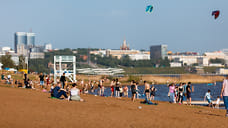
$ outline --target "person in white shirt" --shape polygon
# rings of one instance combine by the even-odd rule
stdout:
[[[81,99],[80,94],[80,90],[76,87],[77,85],[78,84],[74,83],[73,82],[72,87],[70,91],[70,95],[69,100],[79,101],[83,101],[85,100]]]
[[[215,108],[219,109],[220,101],[220,97],[218,96],[216,101]]]
[[[208,92],[207,91],[204,98],[204,102],[206,98],[209,104],[208,106],[210,106],[208,107],[212,106],[212,99],[211,101],[212,96],[210,94],[211,91],[209,89]]]

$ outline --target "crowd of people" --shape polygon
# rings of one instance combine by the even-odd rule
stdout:
[[[179,85],[173,83],[169,84],[166,85],[170,88],[169,89],[168,96],[170,100],[170,103],[177,103],[181,104],[184,102],[182,101],[186,99],[187,103],[187,105],[191,105],[191,93],[194,92],[194,86],[191,86],[191,82],[186,83],[188,84],[184,83],[180,83]]]
[[[101,79],[98,81],[90,81],[85,84],[83,80],[73,83],[67,81],[64,72],[55,85],[54,82],[49,75],[45,75],[42,73],[39,74],[39,83],[36,81],[34,82],[28,78],[27,74],[23,74],[23,82],[19,80],[13,80],[10,74],[6,74],[2,73],[1,76],[1,81],[7,84],[11,84],[17,87],[27,88],[32,89],[40,89],[44,92],[50,92],[52,97],[60,99],[58,98],[65,97],[61,99],[80,101],[84,101],[80,96],[80,94],[85,93],[85,94],[90,92],[95,94],[95,89],[97,89],[97,95],[101,96],[105,96],[105,87],[104,83],[107,79]],[[145,97],[145,101],[151,101],[155,99],[155,94],[157,90],[153,84],[152,86],[146,81],[144,81],[144,91],[140,92],[138,88],[139,84],[137,81],[132,80],[129,89],[127,85],[123,86],[118,79],[113,79],[110,83],[110,96],[119,98],[124,97],[128,97],[130,92],[132,97],[130,98],[134,102],[140,96]],[[166,85],[169,89],[168,94],[169,99],[170,99],[169,103],[176,103],[183,104],[184,99],[187,101],[187,105],[191,105],[191,93],[194,92],[194,86],[191,85],[191,81],[187,83],[179,83],[179,85],[172,83]],[[227,111],[226,116],[228,116],[228,77],[227,75],[223,82],[221,92],[221,98],[223,98],[225,107]],[[212,101],[211,90],[209,90],[205,93],[204,100],[208,100],[208,107],[219,108],[220,101],[220,97],[218,95],[216,100],[216,104],[213,104]],[[79,84],[80,90],[78,87]]]

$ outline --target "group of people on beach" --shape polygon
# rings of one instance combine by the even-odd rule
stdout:
[[[56,98],[60,98],[63,96],[66,100],[84,101],[80,96],[81,93],[88,93],[90,89],[93,94],[97,86],[97,95],[101,96],[105,96],[105,87],[104,85],[105,79],[101,79],[98,81],[89,81],[86,85],[82,79],[80,82],[72,83],[68,83],[65,76],[64,72],[56,84],[54,84],[54,81],[47,75],[40,73],[38,77],[40,86],[35,86],[37,81],[34,82],[28,78],[27,74],[23,74],[24,80],[23,79],[24,86],[20,80],[13,80],[10,74],[5,75],[3,72],[1,76],[1,81],[7,84],[12,84],[14,83],[17,87],[30,88],[32,89],[39,88],[44,92],[50,92],[52,97]],[[144,81],[144,92],[139,93],[139,88],[138,90],[139,82],[132,80],[130,84],[130,87],[121,85],[118,79],[113,79],[110,83],[110,90],[111,92],[110,96],[119,98],[124,97],[128,97],[130,91],[132,95],[131,100],[134,102],[136,98],[137,98],[141,95],[145,96],[145,100],[150,101],[154,100],[155,92],[158,90],[152,84],[152,86],[146,81]],[[187,101],[187,105],[191,105],[191,93],[194,92],[194,88],[191,84],[191,81],[187,83],[180,83],[179,85],[172,83],[167,85],[169,89],[168,96],[170,100],[170,103],[177,103],[182,104],[184,99]],[[224,100],[225,109],[227,110],[226,115],[228,117],[228,77],[227,75],[223,82],[220,96],[217,97],[216,104],[213,104],[212,101],[211,90],[207,91],[204,97],[204,101],[207,100],[210,108],[211,107],[219,108],[220,97]],[[78,87],[79,84],[80,89]]]
[[[170,98],[170,103],[177,103],[182,104],[185,99],[187,100],[187,105],[191,105],[191,94],[194,90],[194,88],[195,87],[191,86],[191,82],[186,83],[188,84],[184,83],[180,83],[178,87],[178,85],[173,83],[169,84],[166,85],[169,87],[168,97]]]

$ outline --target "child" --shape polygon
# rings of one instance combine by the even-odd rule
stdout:
[[[217,96],[216,105],[215,103],[215,108],[219,109],[220,102],[220,98],[221,97]]]
[[[207,91],[204,98],[204,102],[206,98],[209,104],[208,106],[210,106],[208,107],[212,106],[212,99],[211,101],[212,96],[210,94],[211,91],[209,89],[208,92]]]

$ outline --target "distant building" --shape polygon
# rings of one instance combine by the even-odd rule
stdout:
[[[106,56],[118,57],[117,58],[119,59],[123,56],[133,54],[138,54],[141,52],[138,50],[115,50],[107,49],[106,52]]]
[[[150,60],[150,54],[146,54],[140,53],[138,54],[129,54],[130,59],[133,60]]]
[[[217,69],[216,70],[216,74],[227,74],[228,76],[228,69],[226,68],[219,68]]]
[[[28,56],[28,51],[25,44],[18,44],[17,46],[17,50],[16,50],[18,55],[21,56],[19,55]]]
[[[182,63],[178,62],[170,62],[170,67],[182,67]]]
[[[127,46],[126,40],[124,40],[122,46],[120,46],[120,50],[130,50],[129,43]]]
[[[226,66],[228,66],[228,49],[223,49],[222,51],[225,55],[225,59],[224,57],[225,61]]]
[[[150,49],[150,58],[151,60],[156,59],[161,59],[159,58],[165,59],[166,56],[167,58],[167,45],[153,45],[155,46],[151,46]]]
[[[100,49],[97,51],[90,51],[90,54],[99,55],[102,57],[104,57],[106,54],[106,50],[102,50]]]
[[[52,49],[52,44],[45,44],[44,46],[44,50],[47,51],[51,51]]]
[[[34,46],[35,46],[35,33],[26,33],[27,37],[27,46],[31,47]]]
[[[27,44],[27,37],[26,32],[16,32],[14,38],[14,48],[16,54],[17,52],[17,48],[18,50],[17,46],[23,44],[26,46]]]
[[[30,55],[30,59],[44,59],[45,55],[43,52],[31,52]]]
[[[190,66],[194,64],[197,64],[201,66],[208,66],[209,62],[208,58],[204,56],[200,56],[186,55],[168,55],[168,59],[171,61],[175,62],[179,62],[183,64],[181,65],[186,65]]]
[[[24,45],[26,49],[31,48],[35,45],[35,33],[20,32],[16,32],[14,36],[14,49],[16,54],[18,49],[18,47],[17,49],[18,45],[24,44],[22,45]]]
[[[223,52],[219,51],[214,51],[216,52],[205,52],[204,55],[205,56],[210,60],[211,59],[217,59],[215,58],[220,59],[225,59],[225,54]]]

